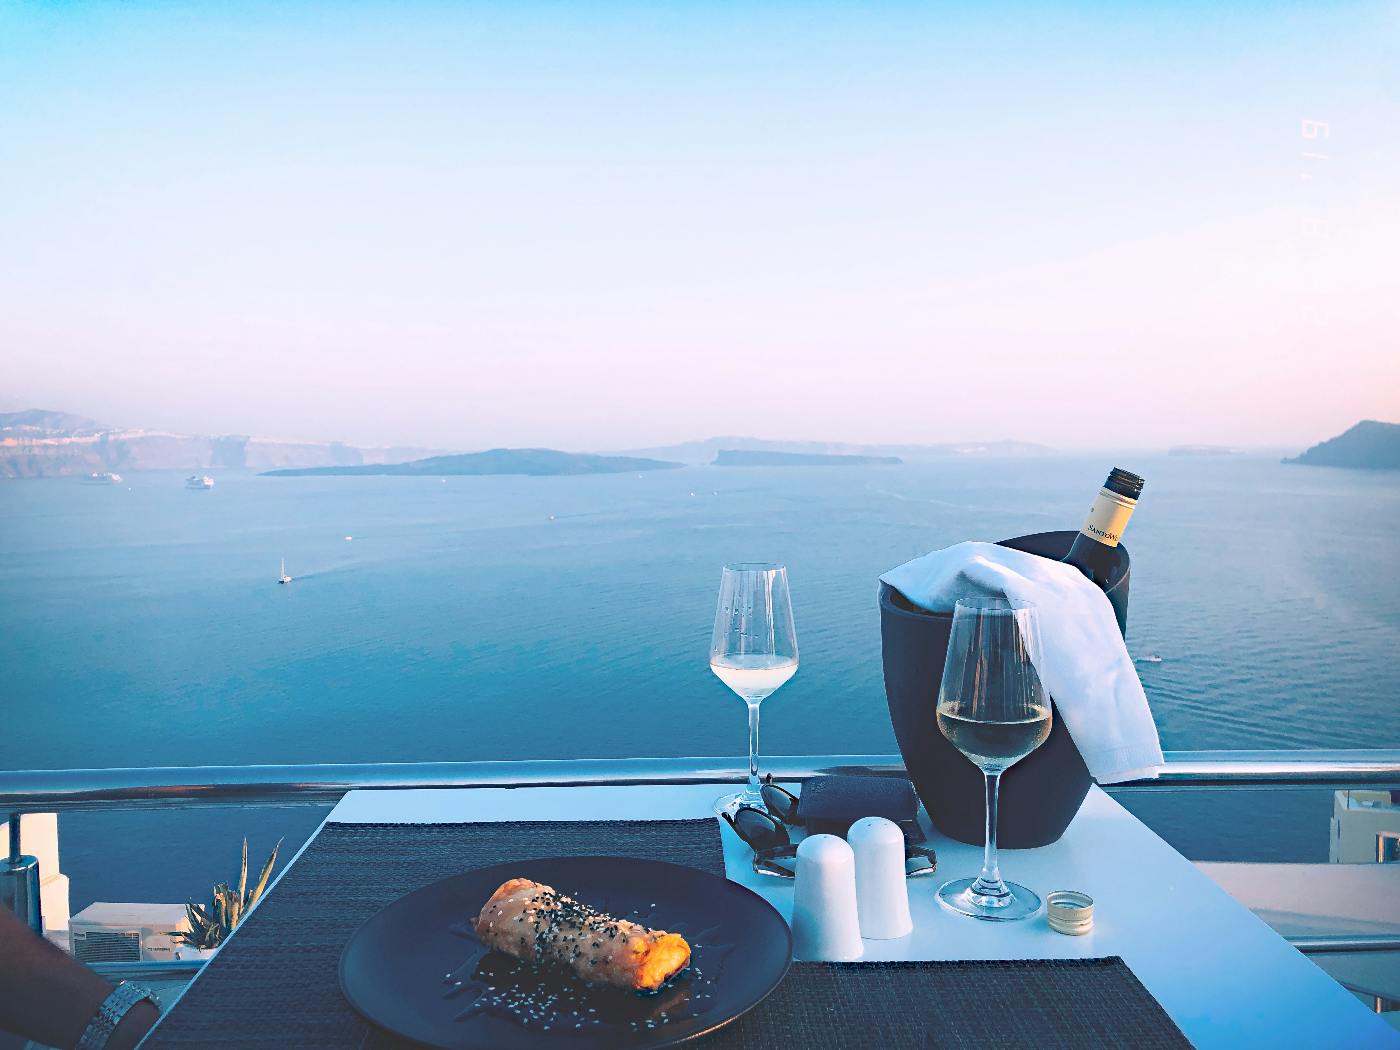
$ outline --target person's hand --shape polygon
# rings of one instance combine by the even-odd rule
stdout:
[[[46,1046],[65,1048],[74,1047],[103,1002],[113,992],[113,985],[38,935],[6,907],[0,905],[0,1028]],[[133,1006],[124,1016],[107,1043],[108,1050],[131,1050],[158,1020],[159,1012],[149,1001]]]

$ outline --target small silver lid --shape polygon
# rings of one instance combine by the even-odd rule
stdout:
[[[1082,935],[1090,931],[1093,925],[1094,903],[1092,897],[1079,891],[1061,890],[1048,893],[1046,900],[1046,915],[1048,925],[1056,932],[1067,935]]]

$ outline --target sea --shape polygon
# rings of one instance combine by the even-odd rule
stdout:
[[[272,477],[222,472],[211,491],[188,491],[180,475],[138,472],[109,487],[63,478],[0,483],[0,769],[742,754],[746,745],[744,707],[706,667],[720,566],[738,560],[780,561],[788,566],[800,652],[798,675],[763,705],[763,751],[773,754],[896,752],[883,694],[876,594],[879,573],[924,552],[956,542],[1078,527],[1109,465],[1141,472],[1148,484],[1124,539],[1133,563],[1128,638],[1139,669],[1167,750],[1400,747],[1400,474],[1283,465],[1275,456],[1125,457],[957,458],[896,466],[685,469],[573,477]],[[183,809],[62,816],[62,849],[75,909],[92,900],[184,900],[233,875],[243,835],[257,860],[281,836],[287,856],[324,816],[324,809]],[[1151,791],[1119,792],[1118,798],[1195,859],[1326,859],[1329,791]],[[293,584],[276,583],[283,559]]]

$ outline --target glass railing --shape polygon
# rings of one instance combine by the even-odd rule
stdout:
[[[1370,1006],[1385,1011],[1400,997],[1400,865],[1388,867],[1400,850],[1400,749],[1385,750],[1169,752],[1160,778],[1112,787],[1114,797]],[[0,772],[0,816],[9,815],[9,857],[0,867],[0,901],[27,878],[41,882],[21,892],[34,925],[111,977],[141,974],[145,980],[181,981],[197,970],[203,959],[176,959],[171,937],[150,936],[150,947],[99,936],[101,923],[73,915],[73,927],[88,930],[76,946],[67,911],[67,876],[58,874],[58,819],[81,832],[84,822],[145,821],[128,836],[123,857],[103,856],[110,878],[125,865],[163,865],[181,849],[162,834],[160,825],[223,816],[245,824],[255,817],[280,820],[284,861],[316,829],[325,813],[349,790],[443,788],[738,783],[747,772],[731,759],[666,759],[176,767]],[[829,755],[769,758],[764,764],[781,780],[797,782],[839,771],[900,777],[905,768],[899,755]],[[210,870],[204,886],[227,878],[228,872]],[[38,852],[37,871],[27,877],[25,867]],[[83,900],[101,885],[87,880]],[[147,905],[179,911],[181,905]]]

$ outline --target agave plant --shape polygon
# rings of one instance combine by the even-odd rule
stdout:
[[[274,847],[263,866],[253,887],[248,889],[248,843],[245,837],[242,847],[242,860],[236,891],[226,883],[216,883],[210,905],[187,903],[186,910],[191,930],[175,932],[174,937],[184,944],[196,948],[215,948],[221,944],[258,900],[265,889],[275,864],[281,840]]]

